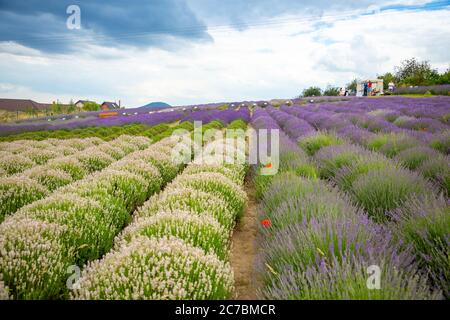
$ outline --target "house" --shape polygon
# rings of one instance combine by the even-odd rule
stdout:
[[[86,103],[91,102],[93,101],[85,100],[79,100],[75,103],[75,107],[79,110],[82,110],[84,107]]]
[[[14,99],[0,98],[0,110],[19,112],[19,111],[23,112],[36,111],[43,111],[48,110],[51,108],[51,104],[49,104],[39,103],[29,99]]]
[[[101,107],[102,110],[113,110],[120,109],[120,101],[118,105],[116,102],[106,102],[106,101],[102,103],[100,107]]]

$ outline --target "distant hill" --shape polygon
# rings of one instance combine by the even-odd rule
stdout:
[[[168,104],[163,102],[152,102],[140,107],[143,108],[156,108],[160,109],[164,108],[168,108],[172,107]]]

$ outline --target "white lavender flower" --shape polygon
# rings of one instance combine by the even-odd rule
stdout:
[[[64,235],[61,235],[59,240],[68,248],[76,248],[75,251],[79,260],[84,261],[90,259],[94,259],[111,248],[112,241],[118,232],[123,228],[129,217],[128,212],[121,210],[113,210],[102,205],[102,203],[91,198],[82,197],[75,194],[65,193],[63,194],[57,193],[24,207],[12,217],[17,220],[24,219],[32,219],[36,221],[42,221],[50,223],[55,223],[61,226],[65,226],[67,231]]]
[[[127,154],[119,147],[107,144],[103,144],[99,146],[96,149],[107,154],[114,158],[116,160],[118,160],[124,157]]]
[[[177,188],[167,187],[163,193],[154,196],[141,207],[135,214],[136,217],[143,217],[153,215],[160,211],[187,211],[200,216],[207,216],[215,218],[226,230],[230,230],[233,228],[235,221],[235,214],[231,209],[227,202],[222,198],[216,195],[210,193],[197,190],[193,188]]]
[[[9,289],[0,279],[0,300],[9,300],[10,298],[9,293]]]
[[[57,158],[49,161],[46,166],[53,169],[58,169],[63,171],[67,173],[71,176],[74,181],[82,179],[87,173],[87,171],[81,162],[74,157],[60,157],[62,158]]]
[[[163,238],[159,239],[143,237],[137,237],[128,244],[122,247],[117,251],[110,252],[101,260],[92,262],[85,268],[79,281],[80,289],[75,290],[72,294],[73,299],[159,299],[164,300],[187,299],[225,299],[230,298],[233,288],[233,273],[229,264],[222,261],[215,255],[205,253],[202,249],[191,246],[179,239],[173,238]]]
[[[242,184],[242,178],[240,174],[237,170],[233,170],[230,168],[225,167],[223,164],[201,164],[203,165],[192,164],[187,167],[183,172],[183,174],[194,174],[204,172],[211,172],[220,173],[222,174],[233,181],[234,183],[238,184]]]
[[[21,155],[28,158],[34,162],[39,165],[41,164],[45,164],[48,160],[55,158],[58,156],[57,152],[46,149],[32,148],[31,148],[26,151],[22,152]]]
[[[209,216],[199,216],[189,212],[177,211],[170,212],[159,212],[152,216],[138,219],[127,227],[116,241],[116,246],[119,247],[125,243],[128,243],[138,236],[143,236],[159,238],[172,236],[181,239],[190,244],[196,247],[202,248],[206,252],[214,252],[220,259],[224,260],[228,257],[230,231],[225,229],[217,220]]]
[[[221,196],[226,200],[228,204],[236,213],[236,215],[240,215],[244,208],[247,198],[246,194],[241,187],[225,176],[221,173],[205,172],[201,172],[201,173],[181,175],[175,179],[171,186],[177,187],[182,186],[189,187]]]
[[[132,154],[130,158],[133,159],[140,159],[144,161],[152,164],[157,167],[161,175],[163,180],[165,183],[172,180],[177,174],[181,167],[175,164],[171,160],[170,155],[167,154],[160,151],[160,148],[154,146],[153,148],[150,148],[144,151]]]
[[[46,166],[41,166],[30,169],[22,175],[26,176],[38,182],[49,190],[52,191],[62,186],[65,186],[73,181],[71,175],[59,169],[53,169]]]
[[[83,153],[75,155],[75,158],[82,162],[86,169],[90,172],[98,171],[103,169],[115,161],[112,157],[105,153],[100,151],[95,147],[87,149]]]
[[[15,212],[19,208],[35,200],[40,199],[49,193],[49,190],[47,189],[39,183],[26,177],[9,177],[0,179],[0,222],[7,215]]]
[[[13,175],[13,174],[21,172],[34,166],[35,162],[24,156],[20,155],[10,154],[12,155],[7,155],[0,158],[0,168],[1,168],[5,171],[7,175]]]
[[[65,285],[66,271],[68,266],[72,264],[71,251],[64,247],[59,240],[66,231],[64,227],[54,224],[27,219],[16,220],[12,217],[0,225],[0,268],[5,284],[14,291],[11,292],[15,299],[41,299],[56,298],[60,297],[61,290],[61,286]]]

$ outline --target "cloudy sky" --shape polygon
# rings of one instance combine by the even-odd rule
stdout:
[[[311,85],[325,87],[329,85],[342,86],[353,78],[372,77],[391,70],[403,60],[412,57],[428,60],[441,71],[450,66],[450,1],[392,0],[367,1],[281,0],[111,0],[107,1],[43,0],[0,0],[0,97],[29,98],[41,102],[61,101],[67,103],[70,99],[119,100],[128,107],[139,106],[152,101],[164,101],[174,105],[227,101],[280,98],[292,98]],[[81,29],[69,29],[66,23],[71,14],[66,11],[71,4],[80,7]],[[76,20],[69,19],[69,25]]]

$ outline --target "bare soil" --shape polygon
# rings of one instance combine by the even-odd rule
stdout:
[[[255,274],[255,260],[257,253],[257,249],[256,238],[258,230],[257,211],[255,195],[255,191],[250,176],[245,180],[245,190],[249,199],[246,209],[243,216],[236,226],[232,237],[231,254],[230,262],[234,272],[235,282],[235,294],[234,299],[239,300],[253,300],[257,299],[256,288],[257,290],[257,278]]]

